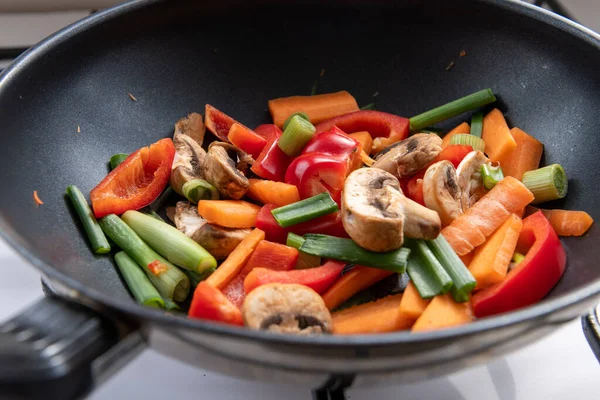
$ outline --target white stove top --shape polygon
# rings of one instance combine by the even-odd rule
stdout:
[[[377,399],[425,400],[430,399],[461,400],[543,400],[560,399],[595,400],[600,398],[598,383],[600,376],[600,365],[589,348],[582,332],[580,320],[575,320],[542,340],[520,351],[482,366],[466,370],[441,378],[415,384],[363,389],[351,389],[346,392],[348,400]],[[151,350],[147,350],[92,394],[89,398],[95,400],[134,399],[138,398],[153,399],[175,398],[180,399],[269,399],[305,400],[310,398],[310,392],[304,387],[275,385],[237,380],[194,368],[163,356]],[[0,268],[2,275],[0,282],[0,322],[41,296],[40,275],[4,243],[0,240]],[[64,14],[0,14],[0,47],[16,47],[29,45],[67,24],[85,16],[87,12],[73,12]],[[600,3],[596,0],[562,0],[576,17],[593,29],[600,30]],[[16,2],[11,0],[0,0],[0,12]],[[20,5],[37,3],[32,1],[19,1]],[[0,68],[7,64],[0,61]]]

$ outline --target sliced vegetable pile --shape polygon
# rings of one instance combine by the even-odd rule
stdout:
[[[402,330],[423,331],[451,327],[534,304],[545,297],[563,275],[567,256],[558,236],[582,236],[594,220],[584,211],[543,210],[530,206],[565,197],[568,187],[567,175],[560,164],[539,167],[544,145],[521,129],[509,127],[498,108],[484,113],[481,108],[497,100],[488,88],[409,119],[371,109],[361,109],[349,92],[281,98],[268,102],[273,122],[251,129],[208,104],[203,117],[195,112],[175,123],[173,139],[166,138],[130,154],[119,153],[110,158],[111,172],[90,193],[92,209],[75,185],[66,189],[96,254],[107,254],[116,246],[115,262],[134,298],[143,305],[180,313],[189,304],[188,317],[282,333],[309,334],[368,334]],[[472,110],[471,124],[464,122],[440,138],[430,125]],[[154,212],[173,191],[182,198],[164,209],[169,222]],[[202,148],[206,128],[219,139]]]

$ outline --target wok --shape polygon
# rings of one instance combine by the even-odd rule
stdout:
[[[316,79],[321,93],[347,89],[364,105],[376,99],[377,108],[407,117],[486,87],[493,88],[509,121],[540,139],[545,144],[544,163],[561,162],[570,176],[569,197],[557,206],[585,210],[598,220],[600,192],[597,182],[599,136],[596,116],[600,108],[600,36],[565,19],[514,0],[478,0],[281,2],[264,0],[248,4],[241,1],[195,2],[138,0],[94,15],[69,27],[31,49],[0,75],[0,230],[3,238],[43,274],[55,294],[40,301],[0,327],[0,392],[6,396],[71,398],[83,395],[145,346],[214,371],[247,378],[304,384],[319,398],[340,398],[343,387],[422,380],[485,361],[532,342],[590,309],[600,299],[599,230],[595,225],[584,238],[564,238],[569,257],[566,274],[546,299],[532,307],[442,331],[414,334],[399,332],[387,335],[298,337],[275,335],[192,320],[141,307],[132,300],[109,257],[93,255],[65,197],[64,188],[75,183],[86,194],[107,174],[106,162],[113,153],[129,152],[172,134],[174,121],[194,110],[202,112],[207,101],[250,126],[268,121],[267,99],[310,92]],[[590,339],[594,339],[594,314],[585,320]],[[38,208],[31,197],[35,189],[45,203]],[[457,118],[439,125],[446,129],[458,122]]]

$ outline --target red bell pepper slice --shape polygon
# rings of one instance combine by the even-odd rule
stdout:
[[[197,286],[194,292],[193,298],[187,315],[191,318],[205,319],[229,324],[243,326],[243,318],[240,309],[231,303],[223,293],[203,280]]]
[[[473,151],[472,146],[468,145],[463,145],[453,144],[455,145],[450,145],[442,149],[442,150],[434,160],[432,163],[440,161],[445,160],[452,162],[453,166],[457,168],[461,161],[465,158],[467,154]]]
[[[350,171],[346,160],[335,158],[329,155],[323,154],[314,153],[301,155],[292,162],[287,170],[285,177],[285,182],[297,186],[300,197],[304,199],[311,197],[324,192],[329,192],[334,200],[339,204],[341,200],[341,192],[343,188],[345,180]]]
[[[556,284],[563,274],[566,266],[566,253],[556,233],[549,222],[539,210],[523,220],[523,227],[518,240],[517,251],[522,254],[526,254],[525,259],[509,272],[503,281],[473,295],[472,301],[474,314],[479,318],[514,310],[534,304],[544,298]]]
[[[238,307],[241,307],[245,298],[244,281],[246,277],[253,269],[258,267],[281,271],[288,271],[295,267],[299,254],[297,249],[281,244],[262,240],[257,246],[248,260],[245,265],[235,278],[228,283],[222,290],[223,294],[228,298],[231,303]]]
[[[231,143],[250,155],[254,158],[258,158],[263,149],[267,143],[267,139],[248,128],[238,123],[234,123],[231,127],[228,134],[228,138]]]
[[[360,161],[360,152],[362,149],[362,144],[358,141],[348,135],[336,126],[334,126],[327,131],[314,136],[305,146],[301,154],[309,154],[316,153],[329,155],[335,158],[346,160],[350,166],[356,164],[355,160],[359,160],[359,166],[363,164]]]
[[[317,134],[324,132],[334,126],[336,126],[345,132],[352,133],[362,131],[367,131],[374,139],[371,154],[377,153],[387,146],[398,141],[405,139],[409,134],[410,124],[408,119],[391,114],[372,110],[361,110],[326,120],[316,125],[316,130]]]
[[[419,178],[415,175],[413,178],[409,179],[406,185],[407,192],[406,196],[412,200],[425,207],[424,199],[423,186],[423,175]]]
[[[320,294],[325,292],[340,276],[343,269],[346,264],[339,261],[328,261],[327,263],[319,267],[301,270],[281,271],[275,271],[264,268],[255,268],[249,273],[244,282],[246,294],[250,293],[255,288],[268,283],[299,284],[307,286],[311,288]]]
[[[107,175],[90,193],[92,205],[96,218],[100,218],[110,214],[121,214],[128,210],[136,210],[148,205],[158,197],[169,181],[172,163],[175,155],[175,148],[171,138],[165,138],[147,147],[141,148],[130,155],[118,166]]]
[[[230,129],[234,123],[238,122],[229,116],[210,105],[206,103],[205,110],[205,127],[212,133],[220,140],[225,142],[229,142],[228,136]]]
[[[279,206],[272,204],[267,204],[262,207],[257,216],[256,221],[256,228],[265,232],[265,238],[271,242],[285,243],[289,232],[295,233],[299,235],[304,235],[308,233],[318,233],[333,236],[347,238],[349,237],[344,229],[341,218],[341,212],[337,212],[319,217],[309,221],[291,226],[287,228],[281,228],[271,213],[271,211]]]
[[[281,130],[274,125],[266,126],[262,125],[256,128],[255,132],[267,139],[267,143],[251,168],[252,172],[264,179],[272,180],[280,182],[284,180],[286,170],[291,161],[291,157],[287,156],[278,146],[278,141],[282,133]]]

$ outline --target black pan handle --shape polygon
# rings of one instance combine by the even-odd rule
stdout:
[[[0,325],[0,399],[75,399],[83,397],[111,373],[141,351],[144,346],[144,340],[134,325],[111,320],[84,306],[56,297],[44,297],[10,320]]]
[[[600,305],[596,307],[586,315],[582,317],[582,325],[584,333],[589,345],[599,362],[600,362]]]

